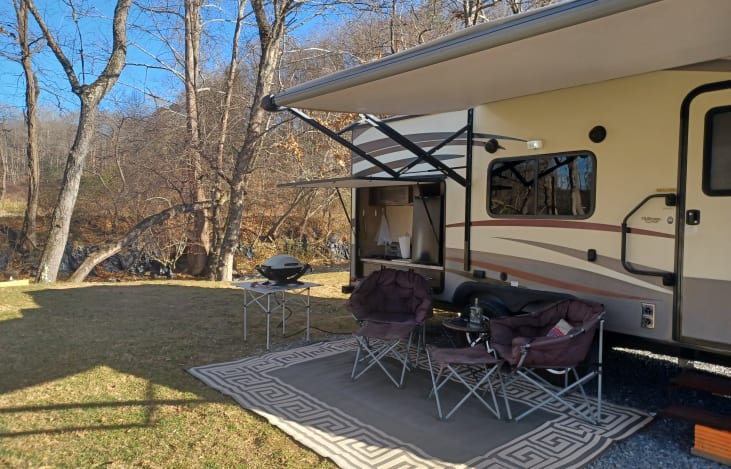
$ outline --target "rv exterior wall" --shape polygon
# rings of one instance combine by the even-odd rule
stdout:
[[[667,342],[674,341],[673,287],[663,285],[660,278],[634,275],[626,271],[619,262],[621,250],[619,225],[628,212],[650,194],[677,191],[680,106],[687,94],[699,85],[731,78],[728,72],[664,71],[483,105],[475,109],[475,134],[496,135],[503,149],[492,155],[475,145],[473,158],[471,255],[474,269],[486,270],[490,279],[499,280],[501,272],[508,272],[508,280],[519,280],[522,286],[566,292],[602,301],[608,308],[607,325],[610,330]],[[560,219],[551,224],[534,219],[493,217],[487,212],[488,168],[494,159],[589,150],[596,158],[596,205],[594,213],[585,220]],[[634,227],[652,232],[653,236],[629,236],[627,250],[632,262],[645,268],[671,272],[675,271],[675,248],[676,210],[657,199],[646,205],[633,217]],[[468,277],[460,273],[464,254],[463,233],[458,210],[448,210],[446,241],[447,277],[444,300]],[[641,298],[657,304],[654,329],[642,328]],[[462,189],[450,181],[447,185],[448,207],[460,207]],[[589,139],[589,130],[598,125],[606,127],[607,135],[604,141],[596,144]],[[527,150],[525,139],[543,139],[543,147],[540,151]],[[599,253],[596,262],[588,262],[585,255],[590,248]],[[713,340],[728,343],[728,333],[713,336]],[[724,281],[730,282],[729,272],[723,272]]]
[[[702,293],[699,303],[679,302],[678,285],[665,285],[661,277],[631,273],[622,264],[622,220],[650,194],[678,193],[684,175],[679,174],[681,107],[688,94],[699,86],[731,79],[731,71],[677,71],[657,72],[487,104],[474,109],[470,227],[465,226],[466,189],[449,178],[445,181],[443,221],[443,264],[424,272],[430,277],[444,279],[444,289],[435,289],[438,300],[453,301],[458,287],[468,281],[480,286],[498,283],[575,295],[604,303],[607,309],[607,329],[651,343],[677,345],[731,355],[730,320],[712,294]],[[702,201],[709,210],[704,211],[701,225],[683,229],[683,238],[697,243],[702,235],[717,247],[695,252],[687,266],[700,264],[692,279],[677,271],[679,206],[666,205],[664,197],[653,198],[636,210],[630,221],[631,230],[625,246],[628,261],[642,269],[678,273],[688,292],[707,292],[710,284],[716,291],[731,292],[731,259],[720,254],[731,222],[728,196]],[[542,163],[564,164],[563,195],[570,191],[565,187],[578,170],[565,155],[587,155],[593,166],[577,192],[571,192],[572,204],[585,204],[585,197],[592,197],[590,212],[528,215],[521,211],[506,215],[489,212],[490,166],[511,168],[506,162],[543,158]],[[427,151],[466,124],[467,111],[394,120],[392,126]],[[414,155],[395,145],[372,127],[356,131],[354,142],[386,164],[399,168],[414,161]],[[699,98],[690,115],[697,123],[689,144],[696,167],[703,156],[703,113],[714,106],[718,95]],[[434,154],[464,176],[466,161],[466,138],[456,138]],[[377,213],[366,212],[357,228],[361,258],[377,223]],[[354,158],[353,175],[377,175],[379,170],[364,160]],[[655,305],[654,328],[643,327],[643,303]],[[702,175],[696,168],[689,168],[687,179],[699,194]],[[470,229],[470,270],[465,271],[465,229]],[[606,128],[606,137],[596,143],[588,135],[597,126]],[[492,154],[485,151],[484,143],[494,137],[503,148]],[[415,174],[434,175],[433,168],[419,162],[412,169]],[[419,251],[416,226],[412,226],[412,255]],[[731,89],[717,101],[731,110]],[[550,191],[558,177],[547,186],[529,186],[536,193]],[[526,140],[542,140],[543,148],[528,150]],[[355,259],[355,275],[368,273]],[[718,298],[731,301],[726,292]],[[478,270],[487,277],[471,275]],[[505,190],[496,183],[495,191]]]

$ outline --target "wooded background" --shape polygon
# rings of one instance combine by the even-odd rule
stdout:
[[[350,232],[340,199],[334,190],[277,189],[277,184],[297,180],[344,176],[350,172],[350,152],[287,114],[266,112],[258,105],[265,95],[335,71],[369,62],[473,25],[557,2],[553,0],[316,0],[312,1],[284,0],[118,0],[111,11],[110,2],[15,0],[0,5],[0,56],[5,82],[10,74],[17,84],[14,95],[0,103],[0,270],[2,277],[33,277],[37,282],[82,281],[91,273],[113,270],[135,274],[177,272],[226,281],[276,253],[287,252],[315,264],[346,258]],[[312,116],[332,129],[341,129],[358,118],[353,115],[312,112]],[[166,79],[147,82],[148,73]],[[341,192],[349,208],[349,191]]]

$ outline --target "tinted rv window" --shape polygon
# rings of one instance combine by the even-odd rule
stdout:
[[[707,195],[716,196],[726,196],[731,195],[731,107],[727,106],[710,110],[706,117],[703,175],[703,190]]]
[[[488,169],[488,212],[493,216],[500,217],[521,216],[544,217],[587,218],[592,214],[594,207],[595,170],[596,166],[594,154],[587,152],[500,159],[493,161]]]

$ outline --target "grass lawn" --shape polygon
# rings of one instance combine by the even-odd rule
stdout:
[[[242,341],[242,290],[225,283],[194,281],[148,281],[144,282],[44,286],[32,285],[0,288],[0,467],[174,467],[329,468],[335,465],[303,447],[258,416],[239,407],[232,400],[202,384],[185,371],[189,367],[231,360],[264,353],[264,314],[249,311],[249,342]],[[323,339],[352,332],[355,323],[345,309],[340,286],[347,283],[348,272],[309,274],[306,280],[325,284],[312,290],[311,340]],[[304,341],[304,313],[296,311],[287,321],[288,338],[281,337],[281,327],[272,334],[272,348],[283,348]],[[272,316],[272,326],[279,325],[278,317]]]

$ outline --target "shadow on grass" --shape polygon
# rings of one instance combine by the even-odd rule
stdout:
[[[21,392],[0,406],[0,414],[16,418],[28,413],[82,410],[91,411],[97,408],[129,407],[142,414],[134,423],[73,426],[70,422],[62,428],[0,431],[0,437],[11,437],[39,433],[53,433],[78,430],[100,430],[152,425],[155,409],[161,406],[184,406],[212,402],[231,403],[230,399],[208,387],[187,373],[187,369],[193,366],[232,360],[262,353],[264,349],[265,315],[249,313],[249,341],[243,342],[242,319],[243,290],[222,284],[206,284],[196,287],[192,282],[187,284],[96,285],[66,288],[41,288],[32,286],[23,292],[32,299],[34,306],[20,310],[21,317],[5,319],[0,314],[0,395]],[[324,330],[347,332],[353,328],[353,320],[345,311],[343,299],[319,297],[314,289],[312,293],[311,342],[331,337]],[[87,388],[99,383],[71,377],[86,373],[94,380],[94,369],[112,369],[111,378],[105,375],[106,387],[114,388],[114,376],[132,376],[140,383],[135,392],[127,392],[122,384],[103,399],[92,400]],[[43,396],[32,387],[41,386],[64,379],[64,398]],[[272,348],[280,348],[304,340],[304,332],[282,339],[281,328],[272,331]],[[304,329],[304,313],[295,310],[287,322],[288,333]],[[177,391],[172,399],[156,391],[161,386]],[[272,315],[272,327],[276,326],[282,318]]]

